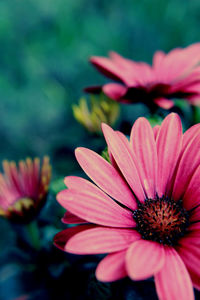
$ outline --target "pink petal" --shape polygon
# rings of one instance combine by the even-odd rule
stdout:
[[[1,207],[3,210],[7,210],[9,206],[13,204],[16,200],[17,199],[19,198],[20,194],[16,191],[15,187],[12,187],[3,175],[3,174],[0,173],[0,199]]]
[[[122,178],[114,167],[99,155],[92,151],[88,149],[84,148],[78,148],[75,152],[77,160],[84,171],[102,190],[115,199],[130,208],[135,209],[136,207],[136,203],[133,195],[130,189],[127,184]]]
[[[157,80],[159,80],[166,83],[172,83],[178,80],[179,79],[180,80],[189,74],[193,69],[200,59],[200,44],[196,43],[184,49],[178,48],[174,49],[168,53],[165,57],[162,57],[162,59],[155,70]]]
[[[155,141],[158,135],[158,133],[160,129],[160,125],[157,125],[153,127],[154,140],[155,138]]]
[[[195,69],[190,71],[189,73],[174,81],[170,88],[170,93],[175,93],[181,91],[185,93],[189,93],[192,94],[188,97],[188,100],[192,99],[195,94],[199,93],[200,83],[200,67],[195,67]]]
[[[198,222],[196,223],[190,224],[188,228],[189,231],[199,231],[200,229],[200,222]]]
[[[189,242],[187,248],[184,246],[177,247],[177,250],[182,259],[186,266],[189,272],[193,283],[196,288],[200,290],[200,270],[199,266],[200,256],[200,250],[199,246],[191,245],[190,246]]]
[[[108,147],[108,152],[110,160],[110,161],[112,165],[118,172],[119,173],[120,173],[119,169],[115,161],[109,148]]]
[[[135,230],[129,229],[122,229],[102,227],[98,227],[96,228],[87,230],[83,232],[77,234],[71,238],[68,242],[65,247],[65,251],[76,254],[98,254],[105,253],[114,252],[126,249],[131,243],[139,239],[140,239],[140,235]]]
[[[183,153],[188,145],[191,141],[196,135],[196,134],[200,133],[200,124],[196,124],[194,125],[187,130],[183,135],[183,142],[182,146],[181,153]]]
[[[170,189],[171,181],[176,164],[178,159],[182,144],[182,128],[181,121],[177,114],[172,113],[166,117],[161,125],[159,133],[156,141],[157,145],[158,159],[158,186],[157,191],[159,196],[163,196]]]
[[[164,263],[165,259],[165,252],[163,246],[155,242],[144,240],[141,239],[133,243],[129,248],[127,252],[126,259],[126,265],[127,271],[130,277],[134,280],[143,280],[154,275],[155,274],[161,269]]]
[[[157,125],[153,127],[153,130],[155,141],[157,137],[160,129],[160,125]]]
[[[199,152],[200,146],[200,131],[198,131],[195,135],[193,139],[191,139],[182,155],[179,162],[178,169],[176,175],[173,191],[173,198],[176,200],[181,199],[183,196],[192,177],[195,171],[200,164],[200,150]]]
[[[127,147],[129,147],[129,141],[127,137],[121,132],[119,131],[115,131],[126,146]]]
[[[144,83],[148,81],[154,80],[152,69],[148,64],[134,61],[123,57],[115,52],[111,51],[109,55],[114,64],[121,70],[124,82],[127,86],[132,87],[139,84],[146,84]]]
[[[180,246],[187,249],[188,245],[193,245],[200,246],[200,230],[191,230],[193,231],[189,231],[186,235],[185,233],[185,236],[180,239],[179,238],[178,245]],[[189,227],[188,230],[190,230]]]
[[[200,291],[200,279],[199,281],[200,275],[195,271],[194,273],[192,270],[188,269],[190,275],[194,288],[195,288]]]
[[[103,92],[110,98],[118,101],[119,99],[121,102],[121,98],[126,94],[127,90],[128,89],[124,86],[116,83],[110,83],[103,86]]]
[[[200,221],[200,205],[197,207],[191,212],[190,217],[190,222]]]
[[[155,141],[153,131],[148,121],[144,118],[139,118],[134,124],[131,131],[130,140],[130,144],[136,157],[138,172],[139,173],[141,182],[148,198],[154,198],[156,194],[157,169],[158,162],[157,159],[157,154]]]
[[[20,181],[21,178],[20,173],[15,163],[10,163],[6,160],[4,160],[2,164],[5,175],[6,182],[8,186],[12,189],[15,194],[16,192],[16,196],[19,197],[23,196],[24,192],[22,188],[22,185]]]
[[[190,255],[198,256],[200,259],[200,250],[199,243],[200,245],[199,236],[199,231],[195,231],[197,232],[193,232],[187,236],[186,236],[178,241],[177,251],[181,253],[183,251],[184,251],[186,256],[187,256],[187,252],[186,254],[187,251],[189,256]]]
[[[163,59],[164,59],[166,55],[165,53],[161,51],[156,51],[158,52],[155,52],[153,59],[153,65],[152,63],[154,70],[160,69],[159,70],[163,67],[162,66]]]
[[[155,75],[152,69],[152,67],[147,64],[143,62],[138,62],[140,63],[135,63],[134,69],[135,67],[135,72],[134,77],[132,75],[132,77],[134,80],[134,85],[129,82],[127,82],[127,85],[130,87],[138,87],[138,86],[142,87],[142,86],[144,87],[150,84],[155,81]]]
[[[198,65],[200,58],[200,43],[195,43],[184,49],[180,51],[179,55],[176,55],[175,58],[176,62],[173,66],[176,70],[177,72],[176,77],[180,76],[180,80],[181,79],[192,71],[193,68]]]
[[[200,181],[199,183],[200,175],[200,165],[195,171],[189,183],[189,185],[187,181],[188,186],[185,187],[185,193],[183,197],[183,204],[186,209],[189,210],[200,204]]]
[[[117,66],[111,59],[102,57],[97,57],[93,56],[92,58],[91,56],[90,62],[103,74],[112,79],[119,81],[123,81],[123,75],[122,71],[119,66]]]
[[[135,223],[132,216],[131,212],[125,209],[118,205],[115,201],[110,198],[94,185],[88,181],[82,178],[76,177],[70,177],[69,180],[75,184],[75,188],[62,191],[57,195],[57,200],[64,208],[80,218],[92,223],[95,223],[101,225],[116,227],[134,227]]]
[[[78,224],[87,223],[86,221],[80,218],[68,211],[64,214],[64,215],[62,219],[62,222],[66,224]]]
[[[174,106],[174,102],[171,100],[164,98],[156,98],[154,101],[158,106],[164,109],[169,109],[173,107]]]
[[[108,282],[114,281],[118,280],[127,276],[127,272],[125,266],[125,258],[126,250],[124,251],[117,252],[115,253],[109,254],[103,259],[101,261],[98,265],[96,271],[96,276],[99,281]]]
[[[145,197],[144,191],[142,187],[136,166],[133,158],[133,154],[131,149],[118,134],[118,133],[114,132],[108,125],[104,124],[101,126],[107,143],[110,150],[118,166],[124,177],[136,196],[140,201],[144,201]]]
[[[64,251],[65,246],[68,240],[73,236],[78,233],[88,229],[95,228],[95,226],[93,225],[82,225],[80,226],[72,227],[64,230],[56,234],[54,238],[54,245],[58,247],[60,249]]]
[[[178,299],[185,300],[194,300],[194,294],[191,280],[187,270],[182,260],[176,251],[172,248],[171,248],[167,250],[166,249],[165,263],[163,267],[160,272],[155,275],[155,281],[157,293],[160,300],[174,300]]]
[[[117,53],[113,51],[110,51],[109,53],[109,57],[113,60],[112,61],[116,63],[119,67],[127,70],[128,68],[133,73],[131,74],[135,74],[135,66],[139,64],[134,61],[130,59],[125,58]]]

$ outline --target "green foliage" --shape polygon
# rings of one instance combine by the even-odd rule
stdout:
[[[57,179],[51,182],[53,183],[50,184],[50,188],[49,188],[51,193],[55,194],[55,195],[59,192],[64,189],[66,189],[66,187],[64,183],[64,178],[61,178]]]

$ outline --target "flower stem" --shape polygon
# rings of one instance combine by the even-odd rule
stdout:
[[[39,250],[40,248],[40,236],[37,223],[38,222],[34,221],[32,222],[26,226],[27,231],[29,240],[34,249]]]

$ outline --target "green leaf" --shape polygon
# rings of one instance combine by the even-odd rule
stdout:
[[[59,178],[51,182],[49,190],[50,193],[56,194],[67,187],[65,186],[64,182],[64,178],[62,177],[63,178]]]

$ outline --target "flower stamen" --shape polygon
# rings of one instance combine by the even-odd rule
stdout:
[[[177,202],[173,200],[166,197],[154,199],[146,199],[144,203],[140,203],[137,210],[134,211],[133,216],[136,222],[137,226],[136,230],[141,234],[143,239],[155,241],[161,243],[161,244],[174,245],[180,237],[184,235],[189,224],[189,215],[187,211],[183,207],[181,201]]]

